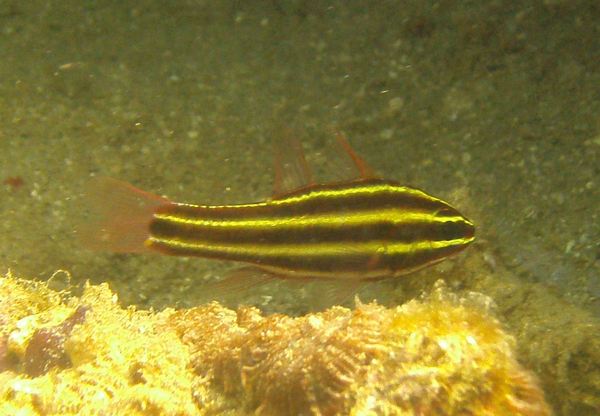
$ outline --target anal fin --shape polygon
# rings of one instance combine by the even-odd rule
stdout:
[[[309,301],[312,311],[320,311],[335,306],[342,305],[347,306],[357,293],[362,288],[370,282],[355,279],[341,280],[337,280],[326,280],[316,281],[314,284],[314,290],[318,292],[318,296],[311,296]]]
[[[223,278],[218,281],[205,284],[201,287],[205,295],[201,297],[206,301],[219,300],[228,303],[232,301],[239,301],[252,295],[255,289],[277,279],[277,276],[273,274],[256,267],[249,266],[230,270]]]

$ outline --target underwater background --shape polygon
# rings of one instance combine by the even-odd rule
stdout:
[[[327,176],[326,149],[335,128],[345,132],[355,149],[380,175],[423,189],[452,203],[476,223],[478,242],[458,257],[425,272],[373,284],[359,295],[390,305],[401,304],[427,290],[441,277],[457,292],[480,291],[495,301],[499,318],[516,337],[520,361],[537,374],[556,414],[593,415],[600,410],[600,141],[600,2],[548,0],[523,3],[508,1],[455,2],[437,1],[183,1],[0,1],[0,244],[0,267],[22,276],[46,281],[57,269],[69,271],[71,284],[108,282],[123,304],[142,308],[191,307],[212,299],[203,287],[236,265],[206,260],[92,252],[80,247],[72,230],[85,209],[81,199],[92,175],[111,176],[178,201],[216,204],[259,201],[272,195],[272,143],[289,130],[301,138],[310,163]],[[267,311],[300,314],[310,309],[311,290],[264,287],[235,302],[252,303]]]

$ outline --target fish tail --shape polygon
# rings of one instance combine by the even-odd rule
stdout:
[[[150,250],[144,245],[150,234],[149,227],[157,208],[171,203],[168,199],[139,189],[128,183],[106,177],[92,179],[85,193],[85,200],[87,204],[86,217],[76,227],[76,233],[80,241],[85,247],[96,250],[124,253],[129,252],[146,252]]]

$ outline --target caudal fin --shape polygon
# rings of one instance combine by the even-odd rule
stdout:
[[[125,182],[106,177],[94,178],[88,186],[85,196],[86,207],[85,218],[76,228],[76,232],[81,243],[87,248],[97,250],[123,253],[128,252],[144,252],[148,250],[144,243],[149,236],[149,226],[156,208],[171,202],[166,198],[143,191]]]

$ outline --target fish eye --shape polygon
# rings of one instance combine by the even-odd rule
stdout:
[[[462,238],[465,234],[465,227],[464,223],[460,222],[449,221],[442,224],[440,230],[445,240],[450,240],[458,238]]]

